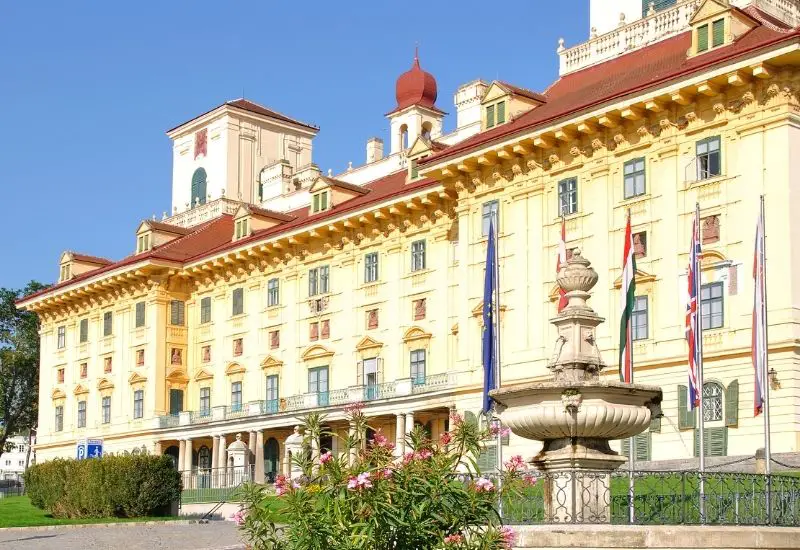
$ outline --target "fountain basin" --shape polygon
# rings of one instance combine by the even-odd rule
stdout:
[[[591,381],[584,383],[565,384],[552,382],[542,382],[505,387],[491,392],[492,398],[500,404],[500,415],[503,424],[520,437],[543,441],[569,438],[592,439],[623,439],[639,434],[647,429],[654,414],[660,414],[661,389],[655,386],[622,384],[618,382]]]

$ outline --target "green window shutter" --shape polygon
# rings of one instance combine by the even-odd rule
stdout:
[[[496,112],[497,124],[501,124],[505,122],[505,101],[496,104]]]
[[[417,178],[419,170],[418,169],[417,161],[416,159],[411,161],[411,178]]]
[[[636,461],[646,461],[650,460],[651,438],[651,434],[647,432],[635,436],[635,441]]]
[[[727,456],[727,445],[728,427],[715,427],[713,428],[707,428],[705,433],[706,439],[706,456]]]
[[[630,440],[627,438],[621,440],[621,449],[620,454],[624,456],[629,456],[630,448]]]
[[[495,124],[495,109],[494,105],[486,106],[486,128],[492,128]]]
[[[728,427],[738,427],[739,388],[738,380],[734,380],[729,385],[725,391],[725,425]]]
[[[724,44],[724,19],[720,19],[712,22],[712,46],[716,47]]]
[[[700,52],[706,51],[708,48],[708,24],[697,27],[697,51]]]
[[[478,468],[482,474],[494,471],[497,469],[497,454],[495,445],[487,445],[481,452],[476,461]]]
[[[687,411],[688,403],[688,387],[683,385],[678,385],[678,425],[679,429],[690,429],[696,427],[696,411]]]
[[[662,418],[659,416],[657,417],[653,415],[650,423],[649,432],[654,433],[661,433],[661,426]]]

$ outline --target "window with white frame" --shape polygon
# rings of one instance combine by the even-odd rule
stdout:
[[[327,190],[314,194],[312,198],[312,213],[316,213],[324,211],[328,209],[329,198]]]
[[[273,307],[279,305],[280,301],[279,286],[279,278],[272,278],[268,280],[267,289],[267,307]]]
[[[624,181],[624,198],[627,199],[645,194],[645,184],[646,180],[645,173],[645,157],[640,157],[624,163],[623,171]]]
[[[109,424],[111,420],[111,396],[106,396],[102,398],[101,404],[101,408],[102,424]]]
[[[240,315],[244,313],[244,303],[243,288],[235,288],[232,293],[232,316]]]
[[[85,318],[80,320],[79,325],[79,342],[84,343],[88,341],[88,319]]]
[[[577,212],[577,178],[575,177],[564,179],[558,182],[559,215],[563,216],[573,214]]]
[[[499,231],[498,227],[499,219],[499,201],[493,200],[482,204],[482,236],[487,237],[489,233],[490,222],[493,222],[495,234]]]
[[[372,252],[365,255],[364,268],[364,283],[370,283],[378,281],[378,252]]]
[[[632,340],[644,340],[648,338],[648,296],[636,296],[634,299],[634,306],[631,319]]]
[[[421,385],[425,383],[426,373],[426,349],[418,349],[410,351],[410,376],[414,385]]]
[[[143,398],[144,394],[144,390],[134,390],[133,411],[133,415],[134,419],[139,419],[143,418],[144,400]]]
[[[185,302],[178,300],[172,300],[170,303],[170,324],[174,326],[183,326],[185,323]]]
[[[231,412],[238,412],[242,410],[242,382],[238,381],[231,383]]]
[[[77,428],[86,428],[86,408],[87,404],[86,400],[78,401],[77,412]]]
[[[707,284],[702,286],[701,291],[701,306],[702,328],[704,330],[720,328],[724,325],[724,304],[723,281]]]
[[[329,292],[329,266],[326,265],[315,268],[309,269],[308,280],[309,289],[308,296],[314,296]]]
[[[200,306],[200,323],[203,324],[211,322],[211,297],[205,297],[201,299]]]
[[[704,180],[721,175],[721,143],[720,136],[714,136],[698,141],[696,146],[697,180]]]
[[[425,240],[419,240],[411,243],[411,272],[426,269],[426,244]]]
[[[66,326],[59,326],[57,330],[57,349],[61,349],[65,348],[66,344]]]
[[[200,390],[200,398],[199,403],[200,407],[200,416],[206,416],[210,415],[211,411],[211,387],[201,387]]]
[[[55,407],[54,416],[55,416],[54,421],[54,431],[58,432],[63,431],[63,415],[64,409],[62,405],[60,405]]]

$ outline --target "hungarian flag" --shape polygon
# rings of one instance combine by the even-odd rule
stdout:
[[[558,274],[562,266],[566,265],[567,259],[567,252],[565,238],[566,233],[565,228],[565,220],[562,215],[561,224],[561,230],[558,250],[556,274]],[[568,303],[565,290],[559,287],[559,293],[558,312],[561,312],[565,308]]]
[[[632,317],[635,301],[635,276],[636,268],[630,218],[630,212],[628,212],[625,232],[621,283],[621,309],[619,357],[620,380],[625,383],[633,383],[632,333]]]
[[[754,416],[758,416],[763,410],[765,399],[764,386],[767,361],[767,337],[766,314],[765,285],[765,271],[764,222],[763,217],[760,213],[757,224],[753,273],[755,287],[754,294],[754,304],[752,318],[752,360],[755,373],[754,410]]]

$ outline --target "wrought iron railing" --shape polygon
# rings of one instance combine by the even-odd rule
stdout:
[[[232,466],[225,468],[197,468],[192,470],[181,471],[182,487],[181,504],[232,501],[242,483],[253,481],[254,477],[254,465],[245,465],[243,466]]]
[[[563,523],[662,525],[696,524],[719,525],[761,525],[800,526],[800,477],[718,472],[701,474],[695,471],[655,472],[636,471],[632,475],[627,471],[607,472],[578,472],[566,471],[536,474],[537,482],[514,494],[507,495],[502,508],[505,522],[518,524]]]
[[[396,394],[396,382],[387,382],[387,383],[368,385],[364,387],[364,400],[369,401],[394,397]]]

